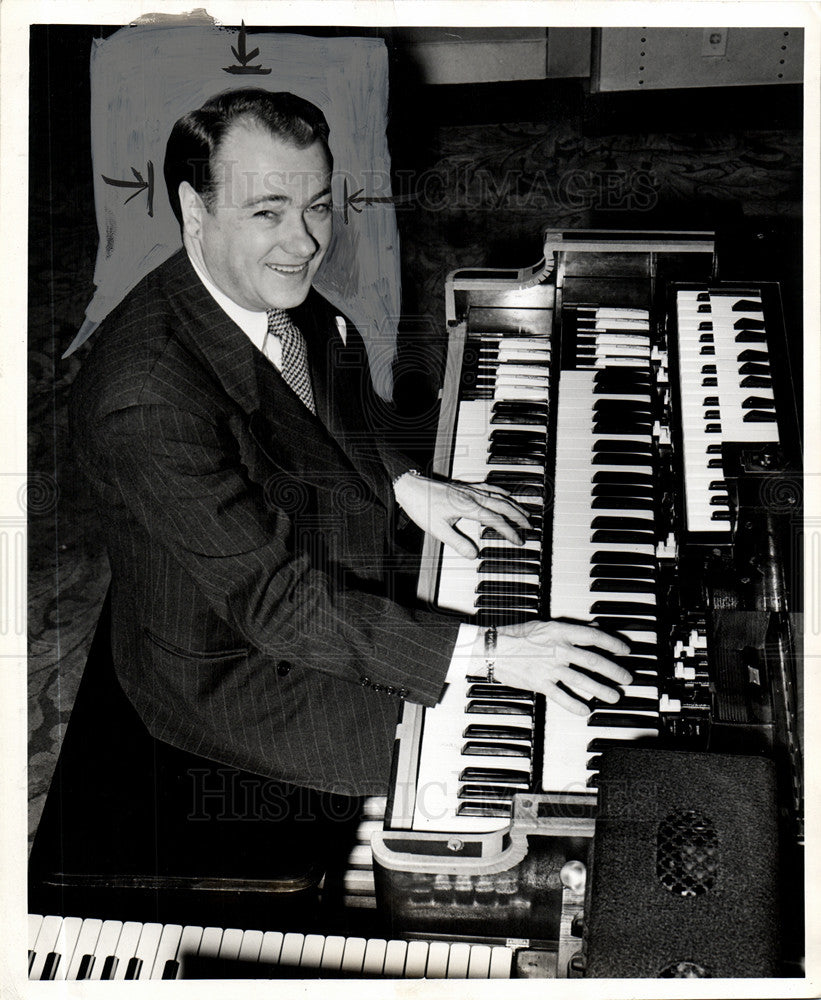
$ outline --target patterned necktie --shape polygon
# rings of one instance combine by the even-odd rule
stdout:
[[[266,337],[275,336],[280,340],[282,348],[282,363],[281,372],[283,379],[312,413],[316,414],[314,398],[307,362],[307,351],[303,335],[285,310],[272,309],[267,312],[268,322]]]

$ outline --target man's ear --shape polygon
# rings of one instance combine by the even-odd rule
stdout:
[[[201,235],[202,217],[208,211],[201,197],[188,181],[182,181],[179,186],[178,191],[184,231],[191,237],[197,238]]]

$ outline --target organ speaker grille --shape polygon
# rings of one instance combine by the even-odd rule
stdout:
[[[601,764],[599,804],[587,898],[584,948],[587,977],[650,977],[654,978],[765,977],[778,974],[777,852],[776,796],[773,765],[763,758],[643,749],[605,751]]]

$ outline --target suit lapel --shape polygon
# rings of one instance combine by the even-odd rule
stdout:
[[[191,351],[213,370],[224,389],[249,417],[249,429],[257,444],[273,464],[319,487],[333,488],[341,470],[353,475],[361,473],[382,503],[386,502],[372,469],[353,458],[328,428],[345,430],[344,414],[334,393],[329,391],[328,352],[329,331],[316,298],[308,308],[295,311],[295,319],[306,338],[317,412],[316,418],[295,396],[276,369],[254,346],[245,334],[216,303],[195,273],[185,251],[181,250],[165,264],[169,295],[181,319],[179,334]]]

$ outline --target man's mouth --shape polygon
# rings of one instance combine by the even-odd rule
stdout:
[[[279,264],[267,263],[265,266],[277,273],[288,275],[298,275],[303,273],[307,270],[309,262],[307,261],[300,265],[284,264]]]

